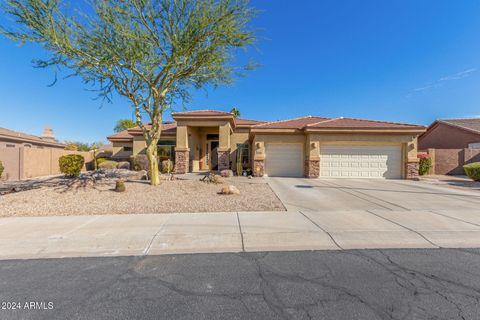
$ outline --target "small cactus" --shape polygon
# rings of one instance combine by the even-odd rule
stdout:
[[[4,170],[4,168],[2,163],[0,160],[0,179],[2,175],[2,174]]]
[[[125,183],[123,179],[119,179],[116,181],[115,190],[117,192],[125,192],[126,190]]]

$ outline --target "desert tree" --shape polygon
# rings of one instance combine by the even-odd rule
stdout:
[[[114,131],[118,133],[119,132],[132,128],[136,126],[136,122],[132,120],[128,119],[121,119],[117,121],[115,127],[114,126]]]
[[[230,112],[231,113],[235,116],[233,117],[239,117],[241,114],[238,108],[234,107],[233,107]]]
[[[11,24],[2,27],[1,32],[14,41],[36,43],[44,47],[50,54],[48,58],[33,61],[37,67],[63,67],[70,71],[69,76],[80,76],[86,84],[98,91],[98,96],[109,101],[115,93],[128,99],[134,108],[136,125],[142,129],[146,144],[146,152],[149,162],[152,186],[159,184],[157,153],[157,144],[160,138],[164,113],[174,106],[180,105],[189,100],[192,89],[208,88],[231,83],[236,76],[249,69],[252,64],[236,65],[234,58],[239,49],[246,49],[256,41],[255,31],[250,24],[256,13],[247,0],[100,0],[78,1],[42,0],[4,0],[3,11],[13,20]]]

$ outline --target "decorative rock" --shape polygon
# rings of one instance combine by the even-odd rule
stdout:
[[[117,192],[124,192],[126,191],[125,184],[123,179],[119,179],[116,181],[115,190]]]
[[[119,169],[123,169],[130,170],[130,163],[127,161],[122,161],[118,163],[117,168]]]
[[[214,173],[209,173],[209,174],[200,179],[200,181],[207,183],[210,183],[219,184],[223,183],[223,179],[220,175],[212,174]]]
[[[234,186],[232,185],[228,185],[230,186],[225,186],[221,188],[220,194],[229,195],[233,195],[233,194],[237,195],[240,194],[240,190]]]
[[[220,173],[221,176],[224,177],[232,177],[233,175],[233,171],[229,169],[224,169],[226,170],[222,170]]]

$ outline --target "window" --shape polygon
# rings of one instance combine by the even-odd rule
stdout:
[[[471,143],[467,146],[471,149],[480,149],[480,142],[476,143]]]
[[[248,167],[250,164],[250,154],[249,145],[248,143],[246,144],[237,144],[237,159],[241,158],[240,159],[243,166],[244,167]]]
[[[123,151],[132,152],[133,151],[133,147],[128,146],[124,146],[123,149]]]
[[[169,159],[173,161],[174,161],[175,156],[174,149],[176,145],[176,141],[159,141],[158,146],[157,144],[158,157],[159,157],[161,161]]]
[[[6,144],[6,147],[9,148],[13,148],[16,146],[13,144]]]

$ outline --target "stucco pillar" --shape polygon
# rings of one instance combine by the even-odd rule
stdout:
[[[305,155],[304,172],[304,176],[307,178],[318,178],[320,173],[319,171],[320,169],[320,142],[316,140],[312,139],[312,135],[308,135],[306,141]]]
[[[177,128],[176,138],[175,159],[175,173],[180,174],[189,173],[189,164],[190,160],[189,157],[190,151],[188,143],[188,130],[187,126],[183,125],[179,125]]]
[[[253,171],[253,175],[256,177],[263,177],[265,173],[265,151],[264,142],[262,141],[255,140],[253,144],[254,152]]]
[[[417,156],[417,138],[414,138],[413,140],[407,143],[407,155],[405,173],[405,178],[408,179],[418,179],[419,175],[419,160]]]
[[[229,121],[219,126],[219,146],[217,150],[218,158],[218,170],[221,171],[221,170],[230,169],[230,162],[231,140],[231,127]]]

